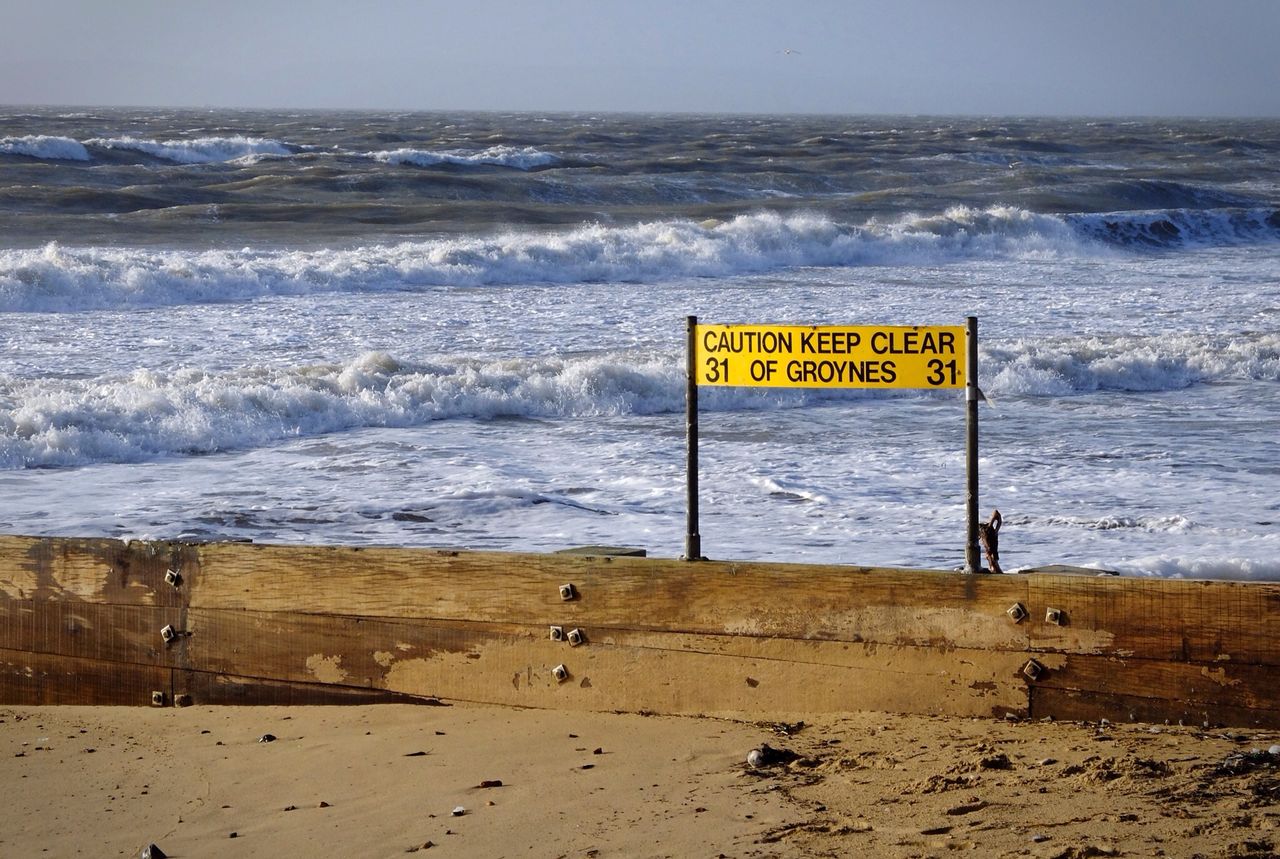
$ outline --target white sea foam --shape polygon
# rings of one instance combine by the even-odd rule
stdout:
[[[1164,516],[1112,516],[1094,518],[1051,516],[1045,517],[1039,524],[1058,527],[1079,528],[1098,531],[1105,531],[1135,529],[1155,533],[1176,533],[1185,532],[1195,528],[1195,524],[1185,517],[1180,515]]]
[[[79,465],[103,461],[136,461],[160,456],[256,447],[290,437],[320,435],[354,428],[419,426],[442,419],[503,417],[568,418],[675,413],[684,407],[683,355],[626,352],[502,359],[448,358],[417,364],[380,352],[368,352],[346,363],[275,367],[255,365],[224,372],[179,369],[167,372],[145,370],[90,379],[0,377],[0,468]],[[1100,377],[1114,390],[1134,390],[1133,376],[1141,379],[1142,390],[1178,390],[1186,385],[1186,367],[1194,367],[1199,381],[1259,378],[1280,382],[1280,333],[1228,338],[1159,338],[1168,364],[1158,372],[1151,370],[1149,337],[1117,338],[1102,349],[1093,341],[1060,341],[1049,348],[1021,343],[984,351],[979,361],[995,373],[994,382],[983,386],[997,394],[1048,395],[1098,390]],[[861,392],[716,389],[705,392],[702,406],[709,411],[793,408],[817,402],[869,395]],[[1090,529],[1184,530],[1193,526],[1182,518],[1108,518],[1051,522]],[[1052,385],[1008,387],[1017,367],[1032,359],[1074,369],[1075,379],[1064,376]],[[824,495],[768,477],[757,482],[764,491],[824,503]],[[1090,364],[1106,365],[1105,374],[1089,369]],[[906,391],[895,396],[929,396]]]
[[[347,363],[279,368],[253,366],[224,374],[199,370],[149,371],[85,380],[0,378],[0,467],[74,466],[95,462],[139,461],[169,454],[191,454],[258,446],[284,438],[323,434],[357,427],[410,426],[453,417],[539,416],[641,414],[677,409],[682,391],[678,365],[653,361],[633,363],[606,356],[571,359],[484,361],[462,359],[412,367],[385,353],[370,352]]]
[[[1075,565],[1083,569],[1096,569],[1099,576],[1118,574],[1129,576],[1200,580],[1280,581],[1280,562],[1269,555],[1252,557],[1239,555],[1211,558],[1189,554],[1181,555],[1145,554],[1119,560],[1087,560]],[[1012,573],[1023,572],[1033,568],[1023,567],[1006,571]],[[1274,542],[1256,538],[1255,543]]]
[[[797,482],[765,476],[753,476],[748,478],[749,482],[773,497],[799,503],[804,502],[822,505],[829,504],[831,499],[825,494],[814,490]]]
[[[0,154],[17,155],[46,160],[90,161],[90,154],[80,142],[68,137],[40,135],[26,135],[28,136],[0,138]]]
[[[1181,390],[1200,383],[1237,379],[1280,381],[1280,333],[1257,332],[1230,336],[1185,334],[1150,337],[1138,335],[1078,339],[1046,338],[985,346],[981,364],[986,380],[983,388],[997,395],[1057,396],[1103,390],[1136,392]]]
[[[1276,559],[1273,552],[1265,556],[1251,557],[1232,556],[1211,558],[1192,555],[1148,555],[1132,558],[1109,567],[1124,574],[1184,579],[1215,579],[1269,581],[1280,581],[1280,560]]]
[[[40,249],[0,251],[0,311],[68,311],[242,300],[267,295],[408,290],[434,287],[532,283],[651,282],[674,278],[728,276],[800,266],[853,266],[877,264],[936,264],[972,258],[1087,252],[1087,244],[1058,219],[1004,207],[981,211],[958,207],[936,217],[910,216],[897,221],[849,227],[816,215],[750,214],[713,226],[684,221],[663,221],[624,227],[588,225],[558,233],[513,232],[487,237],[452,238],[345,249],[294,251],[158,251],[123,248],[71,248],[52,244]]]
[[[888,222],[873,220],[861,226],[842,225],[820,215],[759,213],[739,216],[727,222],[662,221],[622,227],[591,224],[557,233],[511,232],[485,237],[448,238],[344,249],[281,251],[159,251],[124,248],[73,248],[52,244],[43,248],[0,251],[0,311],[69,311],[243,300],[268,295],[416,290],[434,287],[537,283],[650,282],[693,277],[722,277],[810,266],[937,265],[970,260],[1037,259],[1115,254],[1110,246],[1081,235],[1061,218],[1004,206],[978,210],[959,206],[937,215],[910,215]]]
[[[85,141],[87,145],[104,149],[136,151],[160,159],[180,164],[195,164],[230,161],[247,157],[268,155],[281,156],[291,155],[293,151],[282,142],[265,138],[242,136],[212,137],[201,137],[188,140],[169,140],[161,141],[124,136],[113,138],[96,138]]]
[[[469,166],[481,165],[506,167],[522,170],[527,170],[554,165],[561,161],[558,157],[530,146],[520,147],[501,145],[477,151],[449,150],[436,151],[407,148],[367,153],[366,157],[392,164],[408,164],[425,167],[447,164]]]

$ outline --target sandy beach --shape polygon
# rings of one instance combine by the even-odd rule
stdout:
[[[0,856],[137,856],[151,843],[172,857],[265,856],[395,856],[429,850],[435,855],[502,857],[689,856],[720,857],[831,856],[940,857],[962,850],[985,856],[1080,857],[1102,856],[1273,857],[1280,842],[1280,755],[1269,754],[1280,733],[1195,726],[1004,721],[864,713],[791,724],[619,714],[586,714],[474,706],[380,706],[358,707],[0,708],[0,779],[8,786],[0,823]],[[758,768],[747,765],[748,752],[766,745],[777,752]]]

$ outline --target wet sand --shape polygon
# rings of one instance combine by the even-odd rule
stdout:
[[[485,707],[384,705],[360,707],[222,708],[0,707],[0,775],[6,794],[0,817],[0,856],[137,856],[152,842],[171,857],[444,855],[498,857],[709,857],[834,856],[939,857],[955,854],[1068,858],[1096,856],[1275,857],[1280,843],[1280,756],[1268,753],[1280,732],[1197,727],[1000,721],[864,713],[789,724],[617,714],[583,714]],[[753,769],[745,762],[749,751],[767,744],[780,760]]]

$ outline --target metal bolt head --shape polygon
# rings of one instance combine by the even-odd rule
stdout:
[[[552,674],[558,682],[563,682],[569,678],[569,671],[565,665],[559,664],[552,669]]]
[[[1066,619],[1065,614],[1062,610],[1055,608],[1047,608],[1045,620],[1049,623],[1061,626],[1065,624]]]
[[[177,633],[172,625],[165,625],[160,632],[161,637],[166,644],[172,642],[177,635]]]
[[[166,701],[166,694],[162,691],[153,691],[151,694],[151,702],[152,706],[164,706]]]
[[[1023,668],[1022,673],[1030,680],[1035,681],[1042,675],[1045,670],[1044,666],[1034,659],[1030,659]]]
[[[1015,603],[1006,610],[1006,614],[1012,619],[1014,623],[1019,623],[1026,618],[1028,613],[1021,603]]]
[[[583,633],[580,629],[576,628],[569,631],[566,635],[566,639],[570,645],[575,647],[581,644],[585,641],[585,637]]]
[[[564,640],[564,632],[562,626],[549,626],[549,636],[550,640],[559,642]]]
[[[181,576],[176,570],[168,569],[164,576],[164,581],[175,588],[180,587],[182,580]]]
[[[577,594],[575,586],[571,583],[567,583],[560,586],[559,589],[560,598],[564,601],[570,601],[576,598]]]

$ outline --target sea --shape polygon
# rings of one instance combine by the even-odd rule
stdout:
[[[585,545],[636,547],[663,558],[683,553],[686,527],[686,321],[810,325],[958,325],[978,317],[980,516],[1001,511],[1000,559],[1006,572],[1059,563],[1138,576],[1280,580],[1280,120],[329,112],[0,107],[0,533],[208,541],[409,546],[543,552]],[[699,388],[699,530],[703,555],[720,559],[957,569],[965,562],[965,400],[960,390]]]

